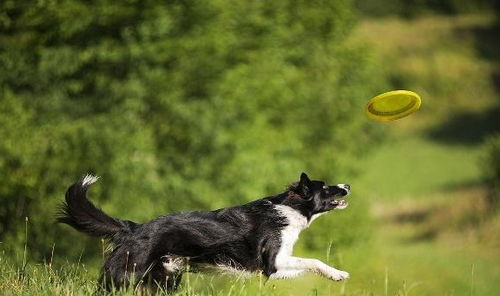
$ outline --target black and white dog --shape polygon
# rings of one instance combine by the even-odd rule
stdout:
[[[118,288],[133,284],[155,287],[171,291],[177,289],[183,273],[187,271],[196,272],[214,268],[248,272],[262,272],[269,278],[286,278],[295,277],[305,272],[314,272],[335,281],[345,280],[349,277],[348,273],[334,268],[316,259],[299,258],[292,255],[293,247],[301,232],[316,218],[334,209],[345,209],[348,203],[341,199],[349,194],[350,186],[342,183],[331,187],[322,181],[310,180],[304,172],[300,177],[300,181],[289,186],[286,191],[277,195],[263,198],[244,205],[209,211],[194,211],[164,215],[144,224],[113,218],[94,206],[85,196],[90,185],[97,181],[97,177],[88,175],[67,190],[62,214],[58,221],[69,225],[78,230],[93,236],[104,237],[110,240],[114,248],[105,261],[100,282],[105,289]]]

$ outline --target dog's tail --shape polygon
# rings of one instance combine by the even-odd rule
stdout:
[[[106,214],[91,203],[87,198],[87,191],[90,186],[99,179],[98,177],[88,174],[84,178],[70,186],[67,191],[65,197],[65,203],[62,204],[61,215],[57,218],[57,222],[68,224],[77,230],[92,236],[108,238],[115,242],[120,241],[121,237],[131,232],[139,225],[131,221],[120,220],[112,217]]]

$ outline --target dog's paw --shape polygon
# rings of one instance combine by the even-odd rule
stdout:
[[[329,279],[336,281],[340,281],[348,279],[350,275],[349,274],[349,273],[344,271],[333,269],[335,270],[330,271],[329,274]]]

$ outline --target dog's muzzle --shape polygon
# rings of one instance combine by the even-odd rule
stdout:
[[[335,210],[336,209],[344,209],[348,206],[348,202],[342,199],[336,199],[332,201],[331,202],[331,203]],[[346,184],[337,184],[339,185],[335,185],[340,189],[341,189],[341,197],[344,197],[349,195],[350,193],[350,185]]]
[[[346,196],[350,194],[350,185],[346,184],[338,184],[337,187],[341,189],[346,193],[344,194],[342,195],[345,196]]]

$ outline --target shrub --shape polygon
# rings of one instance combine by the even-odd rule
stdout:
[[[487,199],[491,207],[497,210],[500,204],[500,134],[493,135],[495,136],[490,136],[486,142],[485,147],[486,152],[483,161],[483,166],[485,178],[488,188],[488,192]]]

